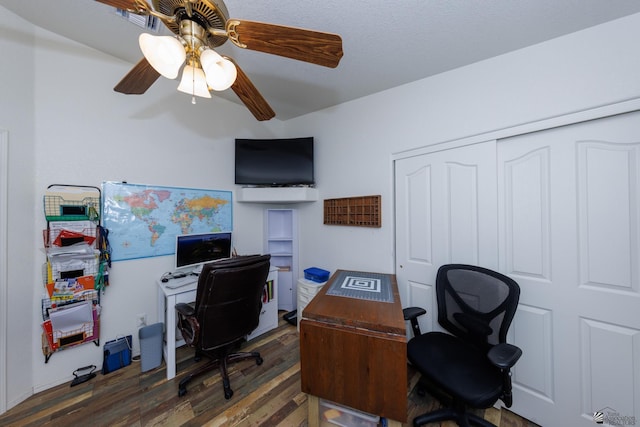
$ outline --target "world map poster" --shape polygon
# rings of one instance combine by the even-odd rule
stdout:
[[[175,236],[181,234],[188,234],[232,231],[232,191],[225,191],[142,185],[117,182],[103,182],[102,187],[103,200],[102,211],[102,226],[108,230],[108,237],[112,250],[112,260],[115,261],[169,255],[175,253]]]

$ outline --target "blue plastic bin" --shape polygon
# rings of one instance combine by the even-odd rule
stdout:
[[[329,277],[329,271],[314,267],[312,267],[304,270],[304,278],[315,282],[322,283],[327,281]]]

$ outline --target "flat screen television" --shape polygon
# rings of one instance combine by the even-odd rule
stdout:
[[[240,185],[255,186],[285,186],[314,185],[314,158],[313,137],[304,137],[300,138],[272,139],[235,139],[235,183]]]
[[[232,232],[212,232],[210,233],[188,234],[176,235],[175,263],[175,270],[183,270],[192,269],[196,272],[199,272],[204,264],[214,261],[223,259],[230,258],[232,254]]]

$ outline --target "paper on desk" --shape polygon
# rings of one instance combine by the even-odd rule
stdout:
[[[63,333],[67,333],[84,328],[85,324],[93,322],[92,309],[91,301],[84,301],[79,303],[62,307],[50,312],[49,314],[53,330]]]

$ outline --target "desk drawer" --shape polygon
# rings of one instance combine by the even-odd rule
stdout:
[[[306,293],[312,295],[314,295],[322,288],[326,282],[321,283],[315,282],[305,279],[298,279],[298,292]]]
[[[300,291],[298,294],[298,306],[306,306],[315,296],[315,294],[301,293]]]

